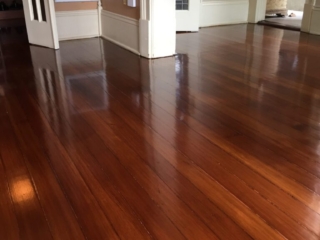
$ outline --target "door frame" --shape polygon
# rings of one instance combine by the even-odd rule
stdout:
[[[51,27],[52,34],[57,36],[56,40],[53,39],[54,43],[54,47],[51,49],[55,49],[55,50],[59,49],[59,42],[58,30],[56,22],[56,16],[55,5],[55,1],[53,0],[45,0],[43,1],[48,1],[48,8],[49,6],[48,12],[49,10],[48,14],[49,14],[52,21],[50,25]],[[27,26],[27,17],[25,13],[25,11],[24,13],[24,20],[26,25],[26,29],[28,38],[28,42],[29,40],[29,34]],[[47,46],[37,45],[36,45],[37,46],[51,48]],[[24,12],[25,10],[25,6],[23,6],[23,10]],[[29,44],[33,44],[31,43],[29,41]]]
[[[320,17],[320,1],[318,0],[306,0],[305,3],[303,12],[303,16],[301,28],[301,32],[304,32],[313,34],[320,35],[320,25],[318,24],[318,20]],[[265,19],[266,6],[267,2],[266,0],[249,0],[249,7],[248,22],[251,23],[257,23],[257,22]]]

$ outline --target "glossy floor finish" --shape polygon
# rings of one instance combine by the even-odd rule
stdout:
[[[55,239],[59,240],[102,239],[228,239],[295,239],[312,240],[320,237],[320,37],[256,25],[237,25],[202,29],[199,33],[177,34],[177,56],[150,61],[139,57],[102,39],[92,39],[61,42],[61,49],[57,51],[28,45],[23,31],[1,32],[0,115],[0,239]]]

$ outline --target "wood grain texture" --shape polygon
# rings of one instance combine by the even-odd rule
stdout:
[[[16,40],[0,42],[3,50],[0,87],[0,239],[226,239],[319,239],[320,210],[319,105],[320,101],[319,37],[256,25],[238,25],[202,29],[199,33],[177,34],[177,56],[151,61],[141,58],[100,38],[63,42],[59,51],[26,45],[24,31],[10,33]],[[6,32],[0,32],[5,40]]]

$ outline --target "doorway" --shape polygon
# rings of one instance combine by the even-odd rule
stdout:
[[[259,24],[265,25],[292,30],[300,31],[302,23],[303,15],[303,11],[305,0],[267,0],[267,4],[266,11],[265,20],[259,22]]]
[[[58,36],[57,32],[56,19],[54,7],[54,0],[0,0],[0,30],[1,38],[4,39],[11,35],[9,33],[16,33],[16,31],[20,32],[26,29],[29,43],[36,45],[55,49],[59,48]]]

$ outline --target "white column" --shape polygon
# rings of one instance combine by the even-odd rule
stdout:
[[[249,0],[249,4],[248,21],[250,23],[256,23],[260,21],[265,19],[266,9],[266,4],[267,0]]]
[[[102,7],[101,0],[99,0],[98,3],[97,9],[98,13],[98,31],[100,37],[102,34],[102,30],[101,17]]]
[[[314,6],[313,6],[311,11],[312,11],[310,15],[310,23],[309,32],[313,34],[320,35],[320,2],[319,0],[315,0],[314,2]]]
[[[150,30],[150,19],[149,12],[150,14],[149,0],[140,0],[140,11],[139,30],[139,50],[141,55],[147,58],[151,57],[150,56],[150,38],[149,34]]]
[[[157,58],[171,56],[175,54],[176,38],[175,5],[175,1],[171,0],[141,0],[140,3],[139,38],[140,53],[143,57],[150,58]]]
[[[315,0],[306,0],[305,3],[304,8],[304,12],[301,27],[301,31],[309,33],[310,31],[311,18],[313,9],[314,1]]]

